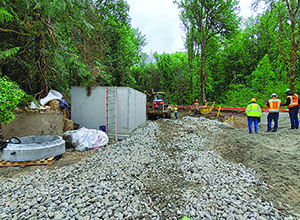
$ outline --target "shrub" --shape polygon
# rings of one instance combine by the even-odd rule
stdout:
[[[2,77],[0,77],[0,120],[4,125],[8,123],[15,118],[15,115],[13,114],[13,110],[17,107],[20,101],[25,97],[26,93],[22,90],[19,87],[15,82],[10,81],[10,79],[6,76]]]

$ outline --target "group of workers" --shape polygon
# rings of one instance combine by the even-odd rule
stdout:
[[[196,99],[194,105],[194,116],[199,115],[199,108],[200,104],[198,103],[198,99]],[[174,114],[176,119],[178,119],[178,107],[176,104],[173,108]]]
[[[285,94],[287,95],[286,102],[285,104],[282,104],[281,100],[277,98],[277,94],[275,93],[271,94],[271,99],[267,100],[266,101],[266,107],[268,108],[269,112],[267,119],[268,123],[266,132],[276,132],[278,128],[278,125],[279,113],[283,105],[284,106],[288,106],[291,126],[292,127],[288,129],[298,129],[299,127],[298,113],[299,111],[299,98],[297,94],[292,92],[290,89],[286,89]],[[260,122],[260,118],[262,113],[261,108],[256,102],[256,98],[252,98],[250,103],[247,107],[245,112],[247,116],[248,122],[249,133],[250,133],[254,132],[252,128],[254,123],[254,129],[255,133],[258,133],[258,123]],[[272,130],[272,121],[274,121],[274,125]]]

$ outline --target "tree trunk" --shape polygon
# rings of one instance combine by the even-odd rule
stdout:
[[[206,83],[205,68],[205,47],[204,43],[202,43],[201,48],[201,62],[200,77],[201,89],[202,99],[202,103],[205,103],[206,99],[206,95],[205,90]]]
[[[291,59],[290,66],[290,88],[293,92],[295,88],[296,69],[297,52],[297,48],[296,45],[292,43],[292,47],[291,56],[290,61]]]
[[[299,11],[299,0],[295,2],[296,4],[296,9],[293,1],[290,1],[286,0],[286,4],[290,18],[291,26],[291,51],[290,58],[287,60],[290,61],[290,88],[293,92],[295,89],[296,67],[297,57],[297,51],[299,46],[300,40],[300,20],[297,20],[298,24],[297,37],[297,41],[296,43],[295,34],[295,20]],[[280,19],[280,23],[281,25],[281,21]],[[280,25],[280,29],[281,31],[281,27]],[[280,38],[280,34],[279,32],[279,36]]]
[[[200,73],[201,87],[202,99],[202,103],[206,103],[206,93],[205,89],[206,83],[205,64],[206,60],[206,52],[205,54],[207,39],[207,33],[208,33],[207,29],[208,21],[206,17],[206,20],[205,27],[202,26],[201,31],[202,35],[201,46],[201,66]]]
[[[77,71],[73,71],[75,70],[71,71],[73,72],[73,77],[74,81],[73,82],[73,86],[78,86],[78,76]]]
[[[295,41],[295,28],[294,17],[292,17],[291,20],[291,49],[290,66],[290,88],[293,92],[295,88],[296,68],[297,54],[298,46]],[[297,34],[300,35],[300,33]]]
[[[36,80],[37,90],[36,92],[39,93],[42,91],[44,91],[40,94],[44,97],[48,94],[46,82],[48,81],[46,80],[44,72],[45,70],[44,65],[45,67],[44,59],[45,55],[44,52],[43,37],[42,35],[36,38],[36,54],[37,72]]]
[[[41,49],[41,51],[42,55],[41,53],[40,63],[41,73],[44,79],[44,87],[46,96],[48,94],[48,90],[47,75],[47,62],[45,50],[44,37],[42,34],[41,41],[41,45],[40,43]]]
[[[192,70],[193,68],[192,63],[193,59],[192,61],[193,57],[192,59],[193,55],[192,54],[194,53],[193,49],[189,48],[188,51],[188,63],[189,67],[190,79],[190,104],[193,104],[194,103],[193,90],[193,77]]]
[[[121,82],[122,84],[120,85],[124,86],[125,82],[124,71],[123,66],[123,62],[121,57],[120,57],[121,71]]]

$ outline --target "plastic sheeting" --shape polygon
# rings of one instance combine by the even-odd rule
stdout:
[[[90,149],[96,149],[102,146],[107,145],[109,139],[106,133],[102,131],[94,129],[88,129],[84,127],[78,130],[72,131],[68,131],[63,134],[65,140],[69,140],[75,148],[76,150],[80,151],[84,151]]]

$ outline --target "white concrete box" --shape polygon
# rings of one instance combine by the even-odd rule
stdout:
[[[71,118],[73,122],[79,124],[80,128],[85,127],[91,129],[99,129],[100,126],[106,126],[106,88],[108,89],[108,95],[114,96],[108,98],[108,102],[114,102],[115,87],[96,87],[92,87],[90,96],[87,96],[87,87],[83,86],[73,86],[71,89]],[[116,87],[117,118],[117,134],[119,140],[126,138],[134,130],[140,125],[146,121],[146,95],[129,87]],[[114,122],[114,103],[110,103],[108,108],[111,109],[108,113],[109,117],[109,122]],[[110,138],[114,134],[114,125],[110,124],[107,132]]]

